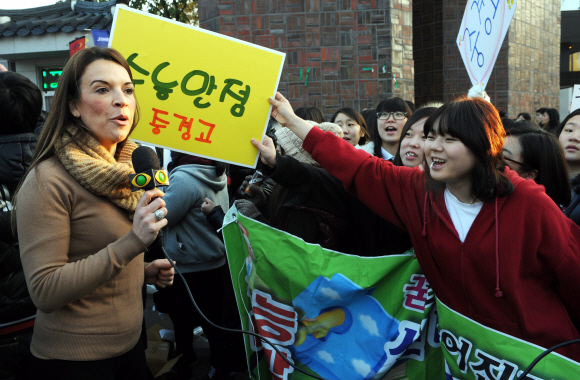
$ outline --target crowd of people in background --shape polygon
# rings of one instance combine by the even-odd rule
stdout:
[[[443,103],[416,105],[397,96],[378,101],[375,109],[340,108],[328,118],[315,106],[295,108],[280,94],[270,100],[274,109],[263,141],[253,140],[262,157],[256,171],[174,151],[168,167],[170,187],[132,193],[126,176],[133,172],[131,154],[138,145],[129,138],[139,119],[130,67],[115,49],[88,48],[76,53],[64,68],[49,114],[41,115],[42,101],[40,90],[20,73],[0,72],[0,276],[0,378],[9,378],[152,379],[144,361],[143,284],[156,285],[155,301],[158,309],[172,317],[176,336],[176,354],[182,355],[173,372],[173,379],[192,379],[191,367],[197,360],[193,347],[193,327],[202,326],[210,345],[212,367],[205,379],[228,379],[230,373],[245,370],[245,353],[241,335],[225,333],[207,323],[188,301],[186,282],[209,320],[229,328],[240,328],[223,240],[219,232],[225,212],[234,204],[245,215],[329,249],[364,257],[401,254],[412,248],[436,295],[456,310],[485,325],[545,347],[580,337],[580,305],[574,300],[580,289],[577,273],[580,268],[580,130],[580,109],[561,119],[556,108],[537,108],[534,118],[524,111],[512,121],[494,107],[485,93],[477,92]],[[172,265],[150,246],[163,230],[163,245],[186,281],[174,277]],[[579,346],[569,346],[557,352],[580,361]],[[454,260],[465,250],[471,251],[465,267]],[[474,280],[467,284],[461,279],[467,275]]]

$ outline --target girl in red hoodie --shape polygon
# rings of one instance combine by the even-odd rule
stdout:
[[[438,109],[425,123],[425,172],[417,168],[399,167],[355,149],[345,141],[311,126],[295,116],[288,101],[279,93],[269,101],[274,106],[272,116],[304,140],[303,147],[330,173],[341,180],[348,191],[355,195],[380,216],[408,231],[419,262],[437,297],[450,308],[488,327],[547,348],[566,341],[580,338],[580,303],[576,300],[580,291],[580,229],[559,210],[557,206],[534,181],[524,179],[506,167],[502,159],[502,150],[505,134],[499,115],[491,104],[481,99],[459,98]],[[580,362],[580,345],[570,345],[556,351]],[[263,162],[273,157],[269,140],[262,144],[253,139],[252,143],[261,150]]]

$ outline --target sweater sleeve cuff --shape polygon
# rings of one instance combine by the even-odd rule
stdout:
[[[131,228],[128,233],[113,243],[109,244],[108,248],[119,260],[122,265],[126,265],[137,256],[141,253],[147,251],[147,247],[134,232],[132,228]]]
[[[313,127],[309,132],[303,142],[303,147],[307,152],[312,153],[315,148],[322,140],[325,137],[326,133],[320,129],[316,127]]]

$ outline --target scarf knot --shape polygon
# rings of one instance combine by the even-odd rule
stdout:
[[[68,134],[56,146],[57,157],[66,169],[77,182],[92,194],[108,198],[114,204],[128,211],[129,219],[132,219],[138,202],[144,191],[132,192],[128,178],[128,174],[135,174],[132,163],[132,153],[138,146],[133,140],[127,139],[121,150],[117,161],[94,137],[89,135],[85,144],[77,144],[71,137],[75,132],[70,126],[67,130]]]

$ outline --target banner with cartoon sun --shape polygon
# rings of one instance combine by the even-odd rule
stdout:
[[[567,379],[580,377],[580,364],[553,352],[546,356],[524,377],[523,370],[546,349],[480,325],[452,310],[435,298],[411,250],[404,255],[364,258],[327,250],[243,216],[233,207],[225,216],[223,232],[233,282],[243,327],[268,338],[290,362],[306,372],[323,379],[336,380],[382,379],[387,380],[513,380],[522,378],[526,380]],[[251,379],[307,379],[312,378],[291,367],[269,344],[245,335],[248,363]]]
[[[327,250],[243,216],[233,208],[226,215],[223,231],[233,283],[244,329],[256,332],[270,340],[290,362],[307,372],[328,380],[361,379],[445,379],[444,363],[438,337],[434,296],[412,252],[388,257],[364,258]],[[251,379],[308,379],[312,378],[291,367],[269,344],[245,335],[248,363]]]

